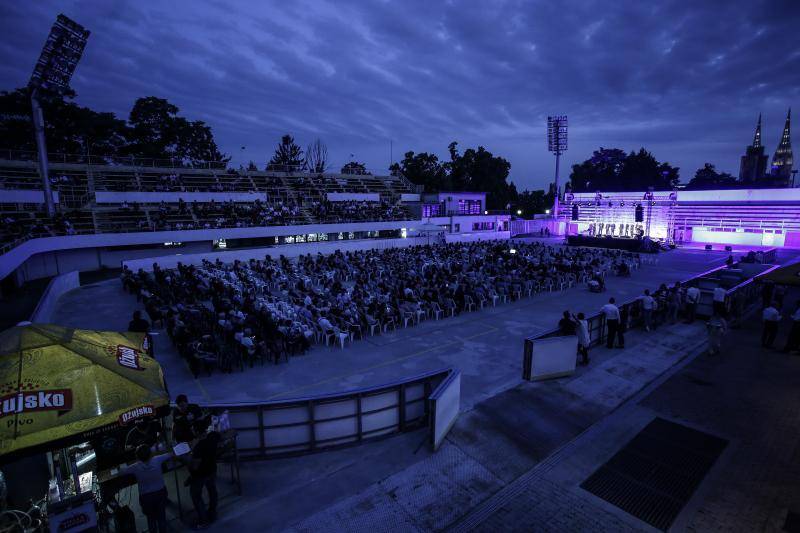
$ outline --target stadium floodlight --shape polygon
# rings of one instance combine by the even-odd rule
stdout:
[[[55,213],[49,179],[47,152],[44,130],[44,119],[38,96],[41,90],[63,94],[69,90],[69,83],[83,53],[90,32],[64,15],[59,14],[46,40],[29,82],[31,93],[31,102],[38,155],[39,172],[42,179],[47,211],[49,216],[53,217]]]
[[[566,114],[557,116],[548,116],[548,125],[547,129],[548,145],[548,150],[555,154],[556,158],[554,192],[553,218],[557,218],[559,213],[559,175],[560,155],[568,149],[568,122]]]

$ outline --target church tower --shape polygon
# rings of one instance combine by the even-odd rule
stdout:
[[[745,154],[741,157],[739,177],[740,181],[746,183],[752,183],[765,177],[768,157],[765,153],[765,148],[762,144],[761,135],[761,114],[759,116],[752,145],[748,146]]]
[[[790,129],[791,109],[789,109],[780,142],[772,159],[771,170],[771,175],[775,178],[785,180],[787,184],[791,178],[791,173],[793,166],[793,157],[790,136]]]

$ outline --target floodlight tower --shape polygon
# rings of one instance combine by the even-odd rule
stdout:
[[[46,208],[49,216],[53,217],[55,213],[49,178],[44,118],[39,100],[41,91],[48,91],[63,94],[69,90],[69,82],[82,55],[90,32],[64,15],[59,14],[46,40],[29,82],[33,119],[37,146],[39,171],[42,181]]]
[[[548,150],[556,155],[556,159],[554,189],[554,196],[553,217],[557,220],[559,213],[559,174],[560,158],[561,154],[567,150],[568,145],[567,141],[568,123],[566,114],[558,116],[548,116]]]

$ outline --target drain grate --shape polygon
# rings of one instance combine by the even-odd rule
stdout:
[[[603,465],[581,484],[582,488],[603,499],[656,528],[667,531],[708,471],[727,445],[727,441],[694,429],[662,419],[657,417]]]

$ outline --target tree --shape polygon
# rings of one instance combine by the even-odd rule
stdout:
[[[534,190],[536,191],[525,190],[517,196],[516,203],[516,208],[523,211],[524,216],[529,216],[533,214],[542,214],[553,206],[554,198],[552,191],[546,192],[543,190]]]
[[[487,192],[487,206],[491,208],[503,208],[510,202],[516,200],[517,192],[515,186],[507,181],[511,166],[509,162],[501,157],[495,156],[480,145],[477,150],[471,148],[466,150],[463,155],[459,154],[456,142],[452,142],[448,148],[452,160],[444,165],[448,172],[450,184],[454,190]]]
[[[313,143],[309,144],[306,150],[306,164],[309,172],[318,173],[323,173],[326,171],[328,164],[328,152],[327,147],[320,139],[316,139]]]
[[[285,172],[300,171],[305,167],[306,162],[303,151],[295,142],[291,135],[287,134],[281,138],[281,141],[277,147],[274,154],[267,167],[267,170],[281,171]]]
[[[209,161],[226,163],[231,159],[220,152],[210,127],[201,121],[190,121],[178,115],[179,108],[166,100],[151,96],[137,99],[129,116],[129,143],[124,150],[130,155],[141,158],[150,158],[158,160],[168,160],[174,164],[191,166]]]
[[[698,169],[686,188],[696,190],[730,189],[736,187],[738,183],[735,177],[728,173],[722,172],[717,172],[715,165],[709,163],[705,163],[703,168]]]
[[[433,192],[445,189],[444,184],[446,177],[445,169],[439,161],[437,156],[433,154],[423,153],[415,154],[413,151],[405,152],[404,158],[399,163],[395,163],[389,168],[393,172],[399,172],[410,181],[415,184],[424,186],[425,192]]]
[[[341,174],[358,175],[370,175],[372,174],[368,171],[363,163],[353,161],[344,165],[341,169]]]
[[[667,163],[658,162],[651,153],[642,148],[637,152],[626,153],[619,149],[607,149],[602,147],[593,153],[592,157],[579,164],[573,165],[569,185],[574,192],[598,191],[644,191],[651,187],[657,190],[670,190],[678,184],[679,178],[679,169]]]
[[[45,119],[45,131],[48,153],[101,156],[116,156],[127,143],[128,128],[124,120],[119,119],[112,113],[99,113],[66,100],[62,96],[45,92],[40,95],[40,101]],[[36,151],[36,146],[31,115],[30,92],[26,89],[18,89],[11,92],[0,93],[0,147],[25,151]]]

